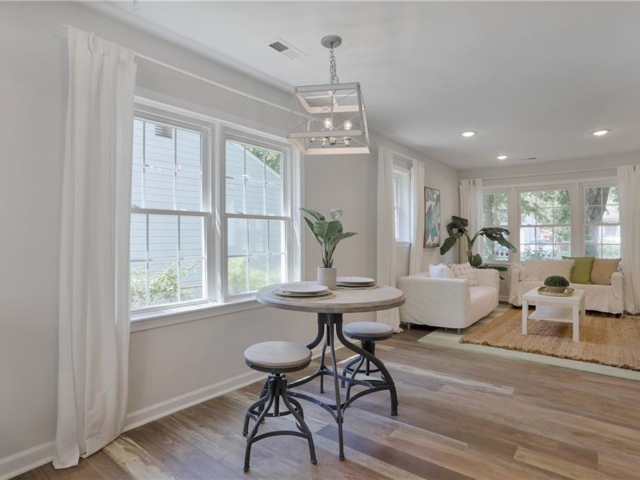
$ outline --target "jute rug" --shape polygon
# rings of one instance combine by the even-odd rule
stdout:
[[[607,365],[615,367],[640,371],[640,318],[636,317],[617,318],[588,315],[580,327],[580,342],[572,342],[572,325],[568,323],[528,320],[528,335],[521,335],[521,309],[510,309],[506,313],[490,322],[480,326],[463,337],[460,342],[494,347]]]

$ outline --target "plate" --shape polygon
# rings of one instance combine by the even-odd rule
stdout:
[[[360,277],[351,276],[347,277],[337,277],[337,284],[348,285],[356,285],[360,286],[365,285],[371,285],[375,284],[375,279],[366,277]]]
[[[327,295],[331,293],[329,289],[319,292],[306,293],[304,292],[291,292],[283,290],[278,288],[273,292],[278,295],[290,297],[305,298],[319,297]]]
[[[296,296],[312,296],[326,294],[329,290],[326,286],[313,283],[301,283],[294,283],[282,284],[276,289],[276,293],[280,294]]]

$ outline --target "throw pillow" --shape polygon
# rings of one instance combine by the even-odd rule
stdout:
[[[591,283],[601,285],[611,285],[611,275],[616,272],[621,259],[605,259],[595,258],[591,272]]]
[[[479,285],[478,279],[474,270],[471,266],[469,262],[462,264],[449,264],[449,267],[453,273],[456,278],[469,280],[469,286],[471,287]]]
[[[446,265],[441,263],[437,265],[429,265],[429,278],[455,278],[450,268]]]
[[[591,284],[591,272],[593,265],[595,257],[567,257],[563,256],[563,259],[568,260],[574,260],[575,264],[571,272],[570,279],[570,283],[583,284]]]

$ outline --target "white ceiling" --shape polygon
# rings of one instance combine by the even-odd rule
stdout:
[[[372,129],[455,168],[475,168],[522,164],[520,158],[537,157],[539,162],[607,156],[640,151],[640,3],[435,2],[423,3],[383,2],[259,2],[255,3],[203,2],[141,2],[139,10],[133,12],[130,2],[99,7],[100,12],[119,17],[166,37],[282,88],[328,82],[328,52],[318,42],[327,33],[343,36],[343,46],[336,50],[338,72],[341,82],[360,81]],[[265,46],[278,36],[308,55],[293,62]],[[611,134],[598,138],[589,134],[594,130],[612,128]],[[468,140],[460,134],[469,129],[479,133]],[[510,155],[508,160],[500,163],[495,157],[500,154]]]

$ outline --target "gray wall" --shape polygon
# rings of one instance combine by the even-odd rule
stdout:
[[[0,7],[0,143],[2,166],[0,177],[0,213],[3,220],[0,238],[0,382],[0,466],[6,457],[52,441],[55,435],[59,232],[66,76],[66,41],[61,24],[70,24],[174,65],[283,105],[289,105],[290,95],[160,40],[103,17],[75,3],[1,3]],[[313,337],[315,317],[262,308],[132,333],[130,351],[130,412],[135,412],[246,373],[242,352],[251,343],[272,339],[289,339],[303,342]],[[375,150],[369,155],[304,159],[304,204],[315,209],[344,208],[346,228],[360,233],[342,244],[335,259],[341,273],[376,276],[376,191],[377,157]],[[287,126],[287,112],[245,98],[141,60],[138,77],[138,93],[281,136]],[[457,172],[374,134],[372,139],[426,163],[427,185],[442,189],[444,222],[457,211]],[[307,238],[304,253],[307,278],[314,278],[320,255],[312,239]],[[432,248],[425,257],[425,264],[438,259]]]

